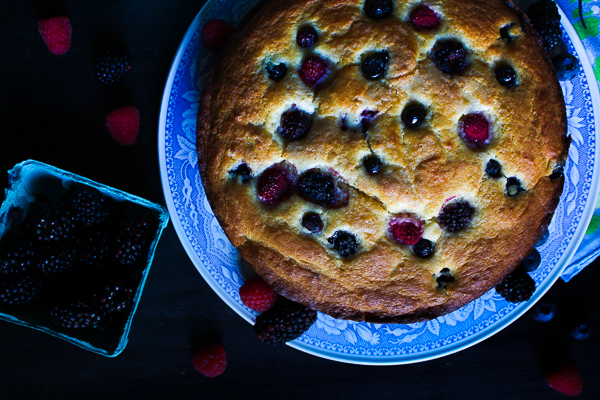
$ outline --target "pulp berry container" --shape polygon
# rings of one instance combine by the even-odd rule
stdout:
[[[0,319],[42,331],[93,352],[109,357],[118,356],[126,346],[131,325],[154,255],[157,243],[169,219],[167,211],[163,207],[138,197],[34,160],[28,160],[16,165],[9,173],[9,186],[0,209]],[[81,192],[96,196],[93,202],[87,199]]]

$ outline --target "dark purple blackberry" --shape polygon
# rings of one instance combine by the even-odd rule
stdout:
[[[429,55],[432,61],[441,72],[451,75],[459,74],[465,70],[469,64],[467,51],[461,42],[455,39],[439,39],[434,45]]]
[[[363,165],[365,169],[365,170],[368,174],[373,175],[377,174],[381,171],[383,166],[381,160],[378,156],[375,155],[371,155],[366,157],[363,159]]]
[[[528,272],[531,272],[535,270],[540,266],[541,262],[541,256],[538,250],[534,248],[533,248],[527,256],[522,260],[521,264],[520,264],[523,269]]]
[[[284,139],[288,141],[293,141],[302,139],[309,133],[312,123],[311,119],[309,114],[303,111],[298,109],[293,106],[291,109],[283,113],[280,120],[280,124],[277,131],[281,136]]]
[[[530,299],[535,290],[535,282],[527,272],[522,268],[518,268],[510,274],[506,279],[496,286],[496,290],[499,295],[509,302],[516,303],[526,301]]]
[[[76,249],[69,243],[61,243],[41,252],[36,265],[39,271],[44,275],[49,275],[62,273],[70,269],[77,260],[76,253]]]
[[[314,168],[306,171],[299,176],[296,185],[296,190],[300,197],[308,201],[325,207],[336,208],[346,206],[348,203],[349,192],[347,187],[340,180],[335,178],[332,174],[324,172],[322,170]]]
[[[310,232],[314,234],[317,234],[322,232],[324,224],[321,218],[318,213],[312,212],[308,212],[303,215],[302,221],[302,226]]]
[[[450,283],[454,282],[456,280],[455,279],[451,272],[449,268],[443,268],[436,276],[436,281],[438,290],[439,289],[446,289]]]
[[[364,4],[363,9],[364,13],[371,18],[378,20],[385,18],[391,15],[393,11],[394,5],[392,0],[366,0]]]
[[[121,79],[127,71],[129,71],[131,67],[126,56],[109,51],[95,59],[94,66],[94,71],[99,80],[106,85],[112,85]]]
[[[120,223],[117,232],[114,249],[114,254],[117,261],[123,265],[132,265],[141,260],[142,260],[149,247],[151,240],[152,240],[155,227],[155,218],[147,212],[132,208],[128,215],[126,215]]]
[[[467,227],[475,210],[471,204],[464,200],[456,200],[458,201],[447,202],[443,207],[438,216],[438,224],[445,230],[451,232],[457,232]]]
[[[507,177],[506,188],[506,193],[509,197],[513,197],[526,190],[524,189],[519,179],[515,177],[509,177],[508,179]]]
[[[96,291],[93,295],[93,303],[102,314],[104,322],[108,322],[116,318],[120,315],[124,315],[128,313],[133,305],[133,301],[135,292],[132,288],[122,284],[108,283],[101,289]]]
[[[512,66],[508,65],[503,66],[499,67],[495,70],[495,76],[498,82],[503,86],[507,88],[514,88],[517,84],[517,77],[516,72]]]
[[[25,218],[30,232],[37,241],[45,243],[53,243],[62,240],[67,240],[71,238],[74,233],[75,226],[70,213],[66,210],[42,206],[34,203],[30,208]]]
[[[306,26],[301,28],[297,34],[296,41],[298,45],[303,48],[308,49],[314,46],[318,39],[318,34],[316,30],[311,26]]]
[[[404,108],[401,115],[401,119],[403,123],[407,128],[414,129],[420,126],[425,120],[427,114],[427,110],[422,104],[418,103],[411,103]]]
[[[564,175],[564,166],[562,165],[557,165],[550,176],[549,177],[550,180],[553,181],[562,178]]]
[[[287,68],[286,64],[283,63],[275,64],[271,62],[268,62],[265,67],[267,72],[268,77],[272,80],[276,82],[280,82],[285,76],[287,72]]]
[[[240,163],[235,169],[233,169],[228,172],[234,176],[239,176],[241,183],[246,183],[252,178],[252,174],[251,170],[248,165],[244,162]]]
[[[67,195],[63,199],[64,205],[70,209],[73,220],[85,226],[90,226],[103,223],[108,219],[109,211],[108,199],[98,190],[89,186],[74,184],[69,187]]]
[[[332,236],[328,238],[328,242],[331,244],[333,248],[341,257],[346,258],[353,256],[357,252],[359,245],[358,240],[354,234],[344,231],[338,229]]]
[[[83,302],[73,302],[53,307],[48,312],[48,316],[52,324],[65,329],[72,329],[76,330],[81,329],[96,328],[103,325],[102,311],[94,305]]]
[[[30,303],[36,299],[41,292],[43,283],[41,279],[35,275],[31,274],[15,274],[11,275],[0,275],[0,304],[13,308],[19,307]]]
[[[562,33],[560,25],[560,15],[557,6],[553,0],[538,0],[529,7],[526,13],[531,23],[541,37],[545,49],[549,52],[561,41]]]
[[[73,244],[76,254],[75,259],[75,263],[80,266],[85,268],[88,267],[94,268],[104,264],[111,256],[111,250],[110,231],[94,230],[81,235],[74,240]]]
[[[258,339],[269,344],[282,344],[292,340],[296,339],[309,329],[316,320],[317,315],[316,311],[309,309],[302,305],[282,297],[271,309],[257,316],[254,326],[254,330]]]
[[[387,68],[389,60],[389,55],[387,51],[380,51],[375,53],[374,53],[365,58],[361,65],[361,71],[364,77],[370,80],[375,80],[384,78]]]
[[[34,244],[28,238],[18,235],[7,234],[2,238],[2,242],[0,245],[0,274],[12,274],[25,272],[31,268],[36,262],[35,255],[36,254]]]
[[[415,255],[421,258],[429,258],[434,254],[435,250],[435,243],[427,239],[421,238],[413,247],[413,251]]]
[[[502,167],[500,163],[496,160],[494,159],[490,159],[487,164],[486,166],[486,170],[485,170],[488,175],[493,178],[499,178],[503,176],[502,171]]]

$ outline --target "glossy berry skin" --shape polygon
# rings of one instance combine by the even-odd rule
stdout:
[[[494,159],[490,159],[486,165],[486,174],[491,177],[494,178],[498,178],[503,177],[501,164],[496,160]]]
[[[379,173],[382,169],[383,166],[381,161],[380,158],[375,155],[371,155],[366,157],[363,159],[363,165],[366,172],[370,175],[375,175]]]
[[[475,210],[471,204],[464,200],[459,200],[457,201],[447,202],[442,208],[438,216],[438,223],[441,228],[449,232],[457,232],[466,228],[469,224],[473,214],[474,214]]]
[[[495,70],[495,76],[498,82],[503,86],[510,89],[517,85],[517,78],[516,71],[509,64],[504,66],[500,67]]]
[[[201,40],[204,46],[216,54],[223,46],[233,31],[233,27],[226,21],[219,19],[214,19],[206,22],[201,29]]]
[[[315,168],[306,171],[299,176],[296,185],[296,190],[299,196],[308,201],[329,208],[338,208],[346,206],[349,200],[349,191],[346,185],[336,178],[330,173]]]
[[[103,322],[101,311],[92,305],[84,302],[74,302],[56,306],[51,309],[47,313],[51,323],[54,325],[64,329],[74,330],[96,328],[102,326]]]
[[[263,171],[258,178],[256,188],[258,197],[261,202],[265,204],[273,205],[279,202],[291,192],[295,182],[295,168],[284,163],[280,163],[272,166]]]
[[[276,64],[270,62],[268,63],[267,63],[265,67],[267,74],[268,77],[272,80],[276,82],[280,82],[285,76],[287,72],[287,68],[286,64],[282,63]]]
[[[358,239],[351,233],[341,230],[337,230],[332,236],[328,238],[328,242],[332,245],[333,249],[343,258],[348,258],[352,256],[357,252],[359,245]]]
[[[316,55],[312,55],[304,59],[298,71],[298,75],[303,82],[311,88],[315,88],[326,80],[331,68],[328,61]]]
[[[227,358],[225,350],[222,345],[211,345],[198,349],[193,356],[193,367],[204,376],[212,378],[220,375],[224,372],[227,365]]]
[[[492,141],[492,135],[488,119],[482,113],[473,113],[471,114],[464,115],[459,119],[458,129],[459,135],[466,145],[475,150],[481,149],[487,146]]]
[[[462,43],[454,39],[439,39],[434,45],[429,56],[438,69],[445,74],[452,75],[459,74],[466,70],[469,64],[467,51],[464,47]]]
[[[283,113],[280,120],[280,124],[277,131],[282,138],[288,141],[293,141],[303,139],[309,133],[312,123],[310,115],[307,113],[294,107],[291,108],[291,109]]]
[[[271,308],[275,303],[279,295],[263,280],[257,277],[258,278],[252,278],[248,280],[240,287],[239,292],[240,298],[243,304],[249,308],[260,313],[264,312]]]
[[[403,217],[397,217],[391,219],[388,225],[388,231],[393,239],[399,244],[414,245],[419,242],[423,234],[423,227],[422,221],[413,218]]]
[[[413,129],[417,128],[422,125],[425,120],[427,114],[427,110],[422,104],[418,103],[413,103],[406,106],[403,110],[401,115],[401,119],[404,125],[408,128]]]
[[[525,270],[521,268],[516,268],[506,279],[496,286],[496,290],[499,295],[509,302],[517,303],[529,300],[535,291],[535,282]]]
[[[387,68],[389,60],[389,55],[387,51],[381,51],[372,54],[364,59],[361,65],[361,71],[364,77],[370,80],[375,80],[384,78]]]
[[[509,197],[513,197],[522,192],[526,190],[523,188],[521,183],[518,178],[514,177],[509,177],[508,179],[507,177],[506,188],[506,193]]]
[[[576,396],[582,392],[583,386],[581,376],[575,365],[569,362],[561,367],[552,369],[545,372],[546,383],[552,388],[563,394],[570,396]]]
[[[553,64],[559,80],[570,80],[574,78],[578,75],[579,71],[579,60],[574,56],[570,54],[566,53],[557,56],[552,59]]]
[[[318,234],[322,232],[324,225],[322,220],[319,214],[312,212],[308,212],[304,214],[301,222],[303,227],[310,232],[314,234]]]
[[[415,255],[421,258],[429,258],[434,254],[435,250],[435,243],[427,239],[421,238],[413,247],[413,251]]]
[[[531,315],[534,320],[544,323],[549,321],[553,319],[555,315],[556,310],[556,306],[552,303],[548,303],[544,302],[545,303],[539,303],[534,306],[531,310]]]
[[[429,30],[433,29],[439,26],[441,19],[439,15],[427,5],[419,5],[412,10],[409,16],[409,22],[413,29],[420,31]]]
[[[365,14],[371,18],[378,20],[388,17],[392,14],[394,5],[392,0],[366,0],[364,4],[363,10]]]
[[[296,38],[296,42],[301,48],[308,49],[314,46],[318,39],[318,34],[316,30],[311,26],[306,26],[301,28],[298,33]]]
[[[538,250],[534,248],[533,248],[529,254],[522,260],[521,265],[527,272],[531,272],[535,270],[540,266],[541,260],[541,256]]]

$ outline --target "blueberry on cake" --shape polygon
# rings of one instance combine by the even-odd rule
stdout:
[[[555,72],[537,34],[524,15],[508,0],[451,0],[264,0],[245,18],[220,53],[213,72],[204,86],[198,122],[197,150],[202,181],[213,211],[231,242],[264,280],[283,296],[334,317],[361,321],[406,323],[434,318],[460,308],[495,287],[521,263],[545,230],[558,203],[564,180],[561,172],[567,156],[566,117],[564,101]]]

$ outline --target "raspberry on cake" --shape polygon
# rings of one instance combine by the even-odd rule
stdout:
[[[431,319],[460,308],[495,287],[514,301],[524,300],[536,288],[524,275],[508,287],[500,285],[530,252],[547,227],[561,195],[568,147],[565,104],[556,74],[536,32],[509,0],[443,0],[434,2],[398,0],[263,0],[227,40],[203,89],[197,124],[198,164],[206,195],[219,223],[240,254],[277,293],[306,307],[335,317],[362,321],[406,323]],[[280,338],[265,331],[270,324],[260,322],[259,336],[273,342]]]

